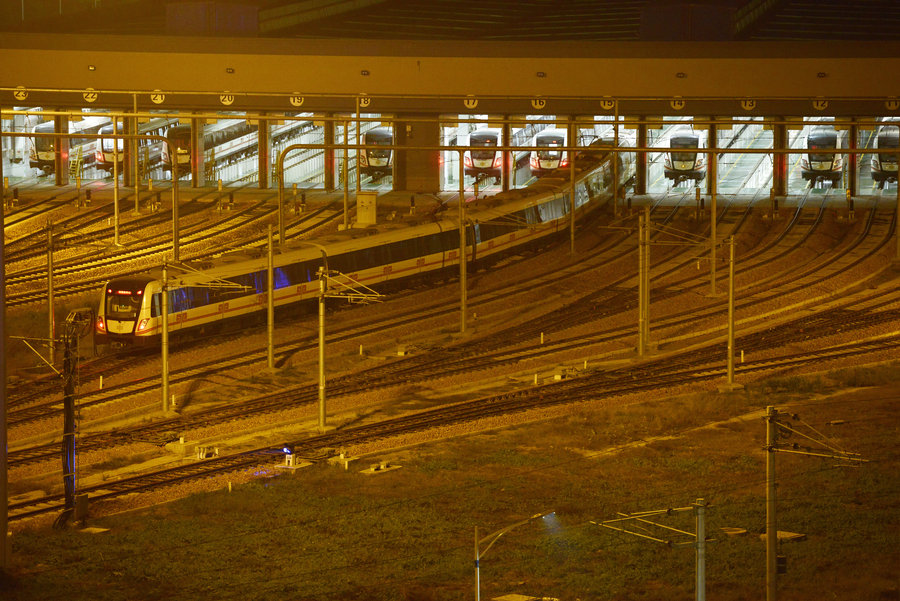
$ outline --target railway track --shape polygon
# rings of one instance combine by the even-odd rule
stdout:
[[[689,367],[671,363],[667,358],[619,370],[618,377],[612,377],[610,372],[598,370],[578,377],[498,395],[445,406],[371,424],[352,427],[288,442],[295,455],[311,461],[320,461],[335,454],[337,449],[423,431],[434,428],[557,405],[612,398],[649,390],[686,385],[723,377],[723,368],[704,365]],[[173,486],[193,480],[242,471],[271,468],[281,461],[283,445],[262,447],[234,454],[212,458],[81,488],[78,493],[88,495],[93,504]],[[739,373],[791,368],[823,361],[900,348],[900,336],[896,335],[879,340],[837,346],[820,350],[745,363],[738,368]],[[9,521],[16,521],[64,510],[64,495],[57,494],[31,500],[11,503],[9,507]]]

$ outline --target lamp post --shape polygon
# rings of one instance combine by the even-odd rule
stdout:
[[[534,515],[529,518],[519,521],[499,530],[487,535],[479,539],[477,524],[475,527],[475,568],[476,590],[476,601],[480,601],[480,578],[479,567],[480,559],[500,537],[514,529],[537,519],[545,517],[554,513],[554,511],[539,513]],[[487,546],[481,551],[479,547],[487,542]]]

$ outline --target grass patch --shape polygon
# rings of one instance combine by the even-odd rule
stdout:
[[[765,400],[754,391],[728,395],[703,394],[593,411],[584,408],[562,419],[438,443],[404,452],[395,462],[405,467],[371,477],[358,473],[370,460],[348,470],[322,465],[208,494],[199,494],[146,510],[91,520],[111,532],[90,536],[71,530],[31,530],[12,536],[14,566],[0,597],[14,601],[154,599],[179,598],[419,601],[471,599],[474,585],[473,542],[476,525],[482,537],[541,511],[556,510],[555,516],[526,523],[504,534],[481,558],[481,595],[485,599],[511,593],[560,598],[659,601],[694,597],[694,550],[660,545],[591,524],[618,517],[618,513],[688,506],[699,497],[708,500],[707,531],[716,540],[707,547],[707,595],[726,601],[758,599],[764,584],[765,546],[758,536],[765,529],[765,425],[761,419],[731,420],[726,427],[701,427],[768,404],[777,406],[794,400],[798,392],[830,385],[822,378],[806,384],[781,378],[765,383]],[[900,416],[892,396],[877,388],[868,397],[832,397],[796,408],[804,419],[871,461],[857,468],[838,467],[828,459],[778,454],[778,528],[807,534],[807,541],[780,547],[788,559],[788,573],[778,579],[780,595],[798,601],[837,597],[868,601],[896,598],[900,527],[897,430]],[[694,514],[687,511],[653,519],[672,527],[693,532]],[[640,440],[646,444],[600,453],[614,445]],[[723,536],[722,527],[744,528],[744,536]],[[828,423],[841,421],[840,429],[829,430]]]

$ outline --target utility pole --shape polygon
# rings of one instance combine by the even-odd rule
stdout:
[[[673,508],[646,511],[627,514],[619,512],[619,518],[598,522],[590,521],[595,525],[663,544],[670,547],[694,547],[696,560],[695,589],[695,601],[705,601],[705,560],[706,552],[705,517],[706,501],[701,498],[689,507]],[[652,521],[647,518],[664,516],[689,511],[693,511],[695,515],[696,534]],[[650,527],[654,527],[670,533],[670,538],[661,538],[647,533],[652,531]],[[676,542],[671,535],[680,535],[688,539]],[[628,530],[628,525],[638,523],[637,530]]]
[[[169,382],[168,379],[168,360],[169,348],[168,316],[169,312],[168,293],[168,278],[167,265],[164,261],[162,269],[162,295],[161,320],[162,324],[161,353],[162,389],[162,410],[165,415],[168,409]]]
[[[267,308],[267,366],[270,370],[274,368],[274,344],[273,340],[274,336],[274,301],[273,236],[273,230],[271,222],[268,226],[267,280],[268,299]]]
[[[639,313],[638,352],[638,358],[643,358],[646,347],[646,330],[645,297],[646,293],[645,286],[644,270],[646,269],[645,260],[645,249],[644,234],[646,227],[644,219],[645,213],[640,213],[638,217],[638,306]]]
[[[64,366],[62,374],[63,380],[64,406],[64,418],[62,444],[62,471],[64,486],[64,509],[54,522],[54,528],[64,528],[75,509],[75,390],[77,379],[77,338],[78,332],[76,323],[67,323],[64,339]]]
[[[318,401],[319,405],[318,424],[318,429],[320,433],[324,433],[326,428],[325,389],[325,377],[324,373],[325,357],[325,308],[326,286],[326,273],[324,268],[320,267],[318,272],[319,286],[318,313],[318,330],[319,334],[318,341]]]
[[[777,601],[777,530],[776,507],[775,452],[781,452],[835,459],[854,464],[865,462],[858,454],[843,450],[826,441],[823,435],[807,424],[802,424],[813,434],[808,434],[791,425],[786,418],[799,422],[799,415],[780,413],[772,406],[768,406],[766,413],[766,448],[767,453],[766,474],[766,601]],[[825,449],[826,453],[797,443],[787,444],[778,442],[780,438],[787,438],[795,434],[820,447]]]
[[[459,150],[459,213],[460,259],[460,276],[461,298],[460,307],[461,311],[460,334],[466,334],[467,312],[467,283],[466,260],[465,211],[464,150]]]
[[[48,245],[48,276],[48,299],[49,353],[48,358],[50,365],[55,365],[55,326],[54,303],[53,266],[53,248],[52,221],[48,219],[47,223]]]
[[[6,571],[11,566],[11,551],[8,533],[8,455],[7,432],[7,391],[6,362],[5,357],[0,363],[0,380],[3,384],[0,388],[0,503],[2,507],[0,511],[0,571]],[[0,344],[5,350],[7,341],[6,330],[5,258],[5,211],[3,205],[5,201],[5,188],[0,187]],[[0,182],[4,181],[3,170],[3,146],[0,142]],[[24,22],[24,0],[22,6]]]

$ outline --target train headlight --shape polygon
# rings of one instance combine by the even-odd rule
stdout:
[[[146,329],[149,321],[148,317],[140,321],[137,329],[138,331],[142,331]]]
[[[498,168],[502,166],[502,155],[499,154],[494,158],[493,165],[494,168]]]
[[[470,156],[471,155],[465,154],[464,157],[464,162],[465,166],[471,167],[472,165],[472,160]]]
[[[103,317],[99,315],[96,321],[96,330],[99,332],[105,332],[106,330],[105,322]]]

